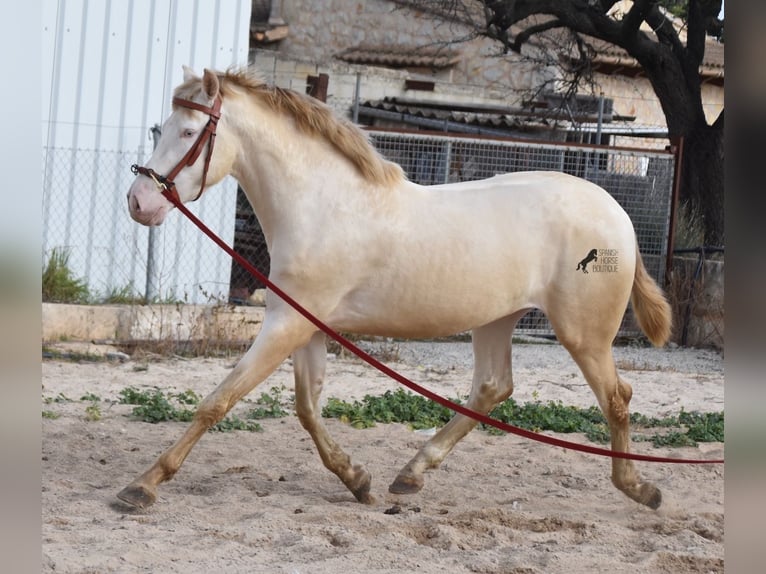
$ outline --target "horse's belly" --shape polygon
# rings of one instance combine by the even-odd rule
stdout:
[[[485,283],[472,289],[462,281],[454,281],[450,283],[437,283],[427,288],[411,284],[391,284],[380,290],[372,286],[353,291],[333,313],[329,320],[330,324],[341,330],[363,334],[409,338],[419,338],[445,336],[467,331],[513,313],[521,309],[529,309],[537,306],[524,294],[513,295],[514,289],[499,284],[494,288]]]

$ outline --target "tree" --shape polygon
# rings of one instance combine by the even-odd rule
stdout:
[[[613,0],[417,0],[406,3],[448,14],[464,22],[470,18],[477,33],[501,43],[506,53],[513,51],[520,54],[530,39],[557,29],[567,29],[575,34],[581,60],[588,56],[589,37],[620,47],[639,63],[652,86],[664,113],[670,138],[683,138],[683,154],[680,197],[701,217],[704,228],[704,242],[709,245],[724,245],[723,109],[712,125],[707,122],[702,106],[700,68],[705,51],[706,35],[723,38],[723,21],[718,19],[722,0],[635,0],[621,21],[607,14],[617,1]],[[686,22],[685,43],[674,26],[669,13],[680,15]],[[640,27],[645,21],[654,33],[646,32]],[[475,18],[477,6],[481,8],[480,19]]]

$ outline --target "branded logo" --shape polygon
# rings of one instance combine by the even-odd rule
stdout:
[[[599,249],[593,248],[588,253],[577,265],[576,270],[580,270],[585,274],[589,273],[587,266],[592,263],[590,271],[598,273],[611,272],[618,272],[618,250],[614,249]]]

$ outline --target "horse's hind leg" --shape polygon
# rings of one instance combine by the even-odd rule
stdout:
[[[475,411],[485,414],[489,412],[499,403],[505,400],[512,394],[513,388],[511,368],[511,339],[513,330],[519,318],[525,314],[526,310],[475,329],[472,336],[475,362],[472,388],[466,406]],[[397,494],[411,494],[419,491],[424,483],[424,470],[437,467],[460,440],[477,425],[477,421],[463,415],[457,414],[435,435],[431,438],[403,468],[389,488],[389,492]]]
[[[322,423],[318,405],[324,379],[326,362],[326,352],[325,335],[317,331],[307,345],[295,351],[293,355],[297,414],[302,425],[310,433],[325,467],[335,473],[360,502],[371,503],[375,501],[370,493],[371,478],[369,473],[359,465],[352,466],[350,458],[331,437]]]
[[[118,494],[119,499],[133,506],[144,508],[154,503],[157,495],[157,486],[162,482],[169,480],[174,476],[193,447],[209,428],[221,420],[235,404],[274,371],[295,348],[306,343],[313,330],[311,325],[296,315],[277,317],[267,314],[259,334],[251,347],[220,385],[201,402],[190,425],[180,439],[162,454],[153,465]]]
[[[619,377],[614,362],[611,346],[611,338],[598,336],[595,332],[590,332],[582,338],[575,339],[557,331],[558,338],[575,360],[593,391],[606,418],[610,429],[612,451],[629,452],[630,435],[629,428],[629,411],[628,407],[632,394],[632,387]],[[615,486],[630,498],[653,509],[657,509],[662,503],[661,491],[651,483],[641,481],[632,460],[612,458],[612,481]]]

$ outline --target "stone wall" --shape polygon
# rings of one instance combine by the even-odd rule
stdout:
[[[263,76],[269,82],[279,86],[305,92],[307,76],[324,73],[329,76],[327,104],[344,117],[350,117],[357,87],[357,75],[360,76],[360,101],[381,99],[385,97],[419,97],[427,100],[473,104],[482,103],[500,103],[507,105],[506,92],[478,86],[454,85],[444,82],[436,83],[433,91],[407,90],[404,81],[412,76],[407,71],[365,66],[356,66],[337,61],[318,63],[305,59],[285,56],[278,52],[263,50],[253,50],[251,54],[251,63]]]
[[[415,46],[452,44],[450,48],[461,52],[461,60],[448,70],[437,71],[430,75],[430,79],[455,86],[473,87],[485,91],[495,91],[497,97],[507,104],[516,104],[512,99],[521,97],[520,92],[540,83],[543,77],[550,77],[550,71],[523,61],[517,54],[502,55],[498,44],[482,37],[459,43],[454,41],[470,36],[471,30],[464,24],[439,20],[432,14],[412,9],[397,3],[385,0],[360,1],[356,0],[284,0],[281,14],[289,26],[289,35],[275,49],[282,59],[310,61],[324,67],[331,66],[337,61],[334,57],[345,49],[361,45],[382,46]],[[385,69],[375,68],[376,74]],[[402,72],[406,77],[414,75]]]
[[[465,24],[440,20],[431,13],[410,8],[400,3],[387,0],[282,0],[282,16],[289,26],[289,36],[269,48],[283,62],[295,61],[335,71],[336,78],[330,80],[337,101],[350,102],[357,67],[347,66],[345,74],[335,56],[345,49],[362,45],[385,46],[415,46],[451,43],[450,47],[461,52],[461,60],[452,68],[435,72],[429,77],[437,83],[436,93],[422,94],[424,98],[439,100],[443,92],[456,97],[443,97],[455,101],[463,101],[461,97],[474,90],[473,101],[493,100],[508,105],[520,105],[522,99],[528,97],[530,90],[555,77],[556,69],[525,61],[518,54],[500,54],[500,45],[485,38],[476,38],[461,42],[456,41],[470,37],[471,29]],[[636,117],[634,124],[638,126],[665,126],[665,117],[648,80],[644,77],[596,74],[597,90],[614,100],[615,112]],[[363,69],[366,100],[386,95],[405,95],[401,86],[397,90],[385,85],[396,77],[403,86],[403,78],[414,75],[403,71],[380,68]],[[707,84],[702,86],[704,108],[709,121],[714,121],[723,107],[723,87]],[[533,42],[524,49],[534,50]],[[662,139],[661,147],[668,143]]]

